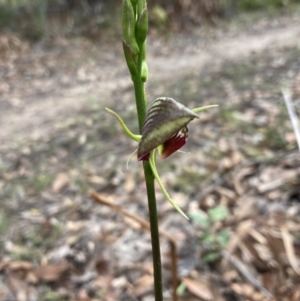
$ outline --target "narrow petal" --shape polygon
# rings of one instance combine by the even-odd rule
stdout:
[[[149,161],[153,174],[159,185],[166,198],[173,207],[183,216],[187,219],[189,220],[189,219],[186,215],[174,201],[173,201],[168,193],[165,188],[158,174],[156,167],[156,150],[153,150],[150,155],[150,159]]]
[[[136,135],[131,132],[126,125],[122,119],[117,113],[112,110],[108,108],[105,108],[106,110],[107,111],[115,117],[116,117],[124,131],[127,136],[132,139],[138,142],[142,141],[141,140],[141,135]]]
[[[208,105],[206,106],[198,107],[191,110],[195,113],[199,113],[198,112],[205,110],[209,108],[216,107],[220,106],[218,105]]]
[[[185,145],[188,137],[188,131],[187,127],[184,127],[177,133],[172,137],[164,143],[158,148],[159,153],[161,158],[164,159],[168,157]]]
[[[127,171],[129,168],[129,163],[133,156],[137,153],[137,148],[130,156],[127,161],[126,163]]]

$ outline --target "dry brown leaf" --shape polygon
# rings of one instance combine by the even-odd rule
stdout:
[[[248,196],[244,196],[237,200],[237,206],[234,210],[234,216],[236,221],[240,221],[250,217],[256,214],[258,212],[256,212],[254,204],[255,204],[255,200],[254,197]]]
[[[220,167],[223,169],[228,169],[228,170],[233,168],[234,165],[230,157],[224,157],[220,162]]]
[[[295,251],[293,245],[293,238],[289,232],[285,225],[282,225],[280,229],[281,229],[281,233],[283,241],[287,256],[291,266],[298,275],[300,275],[300,270],[297,257],[296,258]]]
[[[52,186],[52,190],[54,193],[58,193],[62,191],[63,189],[67,187],[70,181],[68,174],[64,173],[59,173],[56,177],[54,181]]]
[[[26,276],[26,282],[32,284],[37,284],[39,280],[37,277],[35,272],[33,271],[29,271]]]
[[[275,291],[276,287],[276,274],[274,273],[269,272],[261,275],[262,283],[265,288],[272,293],[273,292]]]
[[[249,230],[253,227],[253,221],[251,220],[246,220],[242,222],[241,221],[237,228],[235,232],[235,235],[232,235],[227,245],[227,252],[230,254],[234,253],[235,250],[240,246],[241,242],[243,242],[245,238],[248,234]]]
[[[288,142],[286,143],[293,145],[297,142],[296,137],[294,132],[287,132],[289,133],[285,133],[284,138],[285,136],[285,140]]]
[[[127,193],[132,193],[134,191],[135,187],[135,181],[134,177],[132,173],[129,173],[127,177],[126,178],[124,185],[124,188]]]
[[[90,297],[89,297],[87,292],[86,289],[82,288],[78,293],[76,301],[91,301]]]
[[[14,272],[19,271],[27,272],[31,270],[33,266],[32,267],[32,263],[25,261],[18,260],[16,261],[12,261],[8,263],[7,267],[10,271]]]
[[[234,291],[239,295],[245,296],[249,296],[253,295],[255,291],[253,287],[251,285],[244,283],[233,283],[231,287],[233,291]]]
[[[260,259],[266,262],[270,265],[273,264],[274,258],[273,260],[273,255],[270,250],[268,246],[259,243],[255,243],[254,242],[253,247],[256,251]]]
[[[140,278],[134,285],[134,295],[139,298],[140,297],[152,291],[153,287],[153,275],[146,274]]]
[[[251,165],[251,167],[246,167],[240,170],[234,177],[232,183],[235,189],[236,193],[242,196],[243,194],[244,196],[245,189],[244,185],[242,183],[244,179],[248,176],[252,175],[254,173],[254,169]]]
[[[248,282],[265,296],[270,299],[272,296],[269,291],[268,292],[257,277],[257,275],[254,275],[251,270],[254,270],[249,266],[248,266],[238,258],[229,254],[225,251],[222,251],[222,256],[228,260],[236,269],[243,277]]]
[[[265,197],[269,200],[273,201],[274,199],[274,201],[282,199],[283,193],[282,194],[282,189],[277,189],[279,190],[275,189],[277,190],[272,190],[266,193],[265,192]]]
[[[12,261],[8,263],[7,268],[9,272],[11,272],[19,278],[22,279],[27,278],[28,272],[29,274],[32,270],[32,265],[30,262],[26,261],[16,260],[17,261]]]
[[[8,262],[2,259],[0,261],[0,272],[2,272],[9,262],[8,260]]]
[[[282,168],[278,166],[266,166],[261,172],[259,176],[259,180],[263,183],[271,182],[272,181],[279,178],[278,177],[279,175],[281,179]]]
[[[242,153],[236,150],[235,150],[221,160],[220,165],[221,168],[228,169],[228,170],[232,169],[236,166],[243,161],[244,157],[243,157]]]
[[[107,180],[105,178],[94,175],[90,176],[88,176],[87,179],[89,183],[99,185],[103,185],[107,183]]]
[[[280,260],[280,259],[285,252],[285,249],[281,237],[280,233],[277,233],[274,229],[270,229],[266,228],[264,229],[262,229],[262,231],[265,235],[268,241],[268,244],[270,248],[278,260]]]
[[[226,136],[226,139],[225,137],[221,137],[217,143],[218,147],[219,150],[224,153],[228,152],[230,149],[230,144]]]
[[[220,195],[224,196],[230,200],[234,200],[236,197],[236,196],[235,192],[227,188],[220,186],[215,188],[218,193],[220,193]]]
[[[216,196],[212,194],[207,194],[209,195],[206,195],[200,203],[199,206],[201,210],[205,211],[210,208],[216,206],[217,202],[217,200]]]
[[[35,273],[39,280],[43,282],[52,282],[61,281],[67,274],[70,268],[70,267],[68,263],[69,262],[63,261],[59,263],[42,265],[38,267]]]
[[[269,191],[280,187],[286,183],[294,179],[298,176],[298,170],[296,169],[289,170],[285,170],[278,168],[272,168],[270,167],[260,175],[260,177],[263,183],[259,184],[257,188],[259,192],[264,193]]]
[[[300,300],[300,288],[296,288],[298,289],[294,292],[293,297],[293,299],[291,300],[296,301]]]
[[[210,287],[208,280],[203,278],[201,280],[200,278],[196,279],[187,278],[183,278],[182,281],[185,284],[189,291],[198,297],[206,301],[209,301],[214,300],[213,295],[209,287]]]
[[[241,242],[239,245],[239,249],[241,253],[240,258],[242,258],[242,261],[246,263],[251,267],[253,262],[258,258],[258,254],[257,254],[256,250],[253,245],[251,241],[250,244],[250,249],[248,244],[246,239],[245,242]]]
[[[234,150],[232,153],[231,157],[232,161],[232,162],[234,165],[235,166],[242,162],[244,159],[244,158],[243,154],[239,151],[238,150]]]
[[[83,220],[79,220],[77,221],[68,221],[65,226],[68,231],[77,232],[83,229],[87,226],[87,222]]]
[[[9,287],[15,296],[16,300],[21,301],[27,301],[29,296],[29,288],[26,282],[13,275],[9,275]]]
[[[239,275],[237,271],[235,270],[229,270],[226,272],[222,273],[222,275],[223,279],[227,281],[228,282],[236,282],[238,278],[239,280]]]
[[[267,244],[267,240],[264,235],[263,236],[260,232],[253,228],[252,227],[249,231],[249,233],[255,240],[261,244],[267,245],[265,244]]]
[[[265,193],[269,191],[280,187],[285,183],[284,179],[280,178],[273,181],[261,184],[258,185],[257,188],[260,193]]]

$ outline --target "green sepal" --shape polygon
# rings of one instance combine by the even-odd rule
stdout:
[[[117,113],[110,109],[106,107],[105,109],[116,118],[119,122],[126,135],[130,138],[138,142],[140,142],[141,138],[141,135],[136,135],[131,132],[126,125],[122,119]]]
[[[161,189],[166,198],[173,207],[184,217],[189,220],[189,219],[187,216],[176,203],[172,200],[170,196],[166,190],[158,174],[156,166],[156,150],[154,150],[150,153],[150,157],[149,161],[153,174]]]
[[[137,76],[138,72],[136,60],[136,54],[129,44],[128,45],[124,39],[123,40],[122,42],[123,46],[123,50],[126,62],[129,70],[132,76],[133,77]]]
[[[148,11],[147,7],[145,7],[139,16],[136,25],[136,30],[135,35],[138,45],[142,46],[145,41],[148,33]]]
[[[138,17],[141,16],[142,13],[145,8],[147,8],[147,1],[145,0],[138,0],[137,9],[138,7],[137,13]]]
[[[139,52],[139,47],[137,44],[135,37],[135,26],[136,22],[135,18],[135,14],[133,6],[130,0],[123,0],[122,9],[122,29],[123,39],[129,46],[132,50],[136,56]]]

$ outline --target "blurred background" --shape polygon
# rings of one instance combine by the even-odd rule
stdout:
[[[135,220],[121,213],[114,204],[137,217],[148,220],[144,181],[140,163],[132,157],[127,170],[126,161],[137,146],[135,142],[128,140],[114,118],[104,110],[108,107],[119,113],[133,132],[138,132],[133,87],[123,56],[121,41],[121,0],[0,0],[0,301],[30,301],[153,300],[153,276],[149,233]],[[191,108],[216,103],[220,107],[201,112],[200,119],[189,124],[189,139],[184,151],[158,162],[159,173],[169,193],[190,218],[187,222],[171,207],[157,186],[157,199],[160,227],[175,239],[178,265],[179,300],[230,301],[263,300],[300,301],[300,260],[300,163],[296,132],[285,105],[291,104],[295,112],[293,122],[297,123],[300,109],[300,0],[148,0],[150,26],[147,55],[149,78],[146,86],[149,103],[158,96],[169,96]],[[172,300],[170,249],[168,238],[162,237],[162,250],[165,300]],[[91,188],[99,194],[98,202],[90,196]]]
[[[108,1],[102,0],[1,0],[0,5],[0,25],[1,29],[8,29],[18,33],[34,42],[48,35],[65,35],[69,37],[80,36],[84,36],[96,40],[109,28],[114,28],[119,30],[120,25],[116,18],[120,12],[121,8],[121,1],[117,0]],[[206,22],[217,23],[219,19],[229,19],[237,16],[242,13],[247,12],[260,11],[265,13],[280,9],[284,11],[293,9],[293,5],[300,1],[296,0],[210,0],[212,1],[204,0],[199,1],[187,0],[176,0],[172,1],[164,0],[155,0],[148,3],[149,6],[151,29],[170,30],[170,29],[179,31],[185,29],[191,29],[195,26],[203,25]]]

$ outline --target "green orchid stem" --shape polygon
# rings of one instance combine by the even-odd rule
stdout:
[[[155,186],[155,179],[149,162],[144,162],[143,165],[146,185],[148,202],[151,239],[154,274],[154,281],[155,301],[163,301],[163,294],[162,275],[161,262],[160,245],[158,223],[157,209],[156,205]],[[142,63],[145,56],[144,52],[146,47],[142,47],[142,49],[138,55],[138,72],[137,76],[132,76],[132,78],[134,85],[135,94],[139,125],[140,134],[141,134],[143,125],[145,119],[147,106],[147,102],[144,84],[142,80]]]
[[[134,88],[135,92],[136,104],[138,116],[139,128],[140,134],[142,133],[142,129],[146,114],[147,106],[147,101],[145,91],[144,83],[141,78],[142,60],[142,52],[144,51],[141,51],[138,56],[138,75],[135,77],[133,77]]]
[[[155,301],[163,301],[163,295],[162,274],[161,257],[160,248],[160,244],[158,222],[157,208],[156,204],[155,187],[155,179],[149,162],[144,162],[143,165],[147,191],[148,203],[149,217],[151,237],[152,253],[154,273],[154,285]]]

